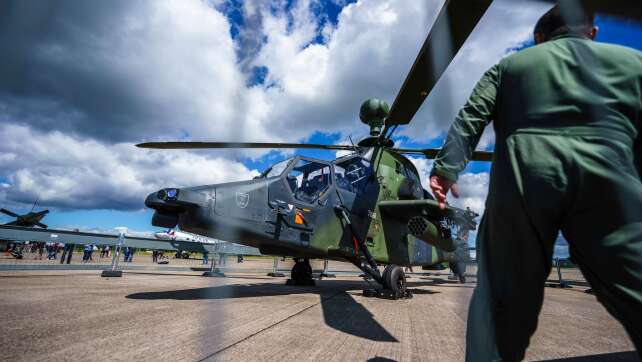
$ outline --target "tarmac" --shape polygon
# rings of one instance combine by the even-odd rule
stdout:
[[[0,308],[3,312],[1,359],[11,361],[55,360],[181,360],[252,361],[256,360],[301,361],[461,361],[464,357],[467,308],[475,283],[460,284],[447,278],[446,274],[411,274],[409,281],[414,297],[406,300],[391,300],[363,297],[361,291],[369,286],[355,274],[338,273],[336,278],[319,280],[315,287],[284,286],[286,278],[271,278],[254,271],[253,265],[261,261],[250,261],[246,267],[249,272],[226,272],[226,278],[207,278],[188,268],[177,272],[126,270],[122,278],[101,278],[99,271],[68,270],[0,271]],[[526,356],[526,360],[601,361],[638,361],[634,348],[623,329],[590,294],[584,293],[587,285],[577,280],[570,289],[548,288],[538,327]],[[331,263],[331,270],[342,270],[342,263]]]

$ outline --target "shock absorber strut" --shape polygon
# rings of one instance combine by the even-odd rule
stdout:
[[[378,268],[378,265],[370,253],[364,241],[360,238],[358,236],[343,206],[337,205],[335,209],[338,215],[348,226],[352,235],[353,240],[358,246],[355,251],[356,253],[356,259],[353,263],[363,271],[369,275],[374,279],[381,284],[383,284],[383,280]],[[367,262],[367,264],[359,258],[359,250],[361,250]]]

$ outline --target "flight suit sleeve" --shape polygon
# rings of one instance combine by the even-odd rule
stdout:
[[[638,171],[638,175],[642,180],[642,134],[638,133],[638,138],[634,145],[633,146],[633,161]]]
[[[431,175],[437,175],[453,181],[457,181],[459,173],[465,169],[467,163],[476,147],[485,128],[495,116],[497,95],[501,77],[500,64],[494,66],[485,73],[475,87],[467,102],[459,112],[447,135],[444,145],[436,157]]]
[[[637,171],[639,177],[642,181],[642,97],[640,97],[640,101],[638,111],[638,116],[635,123],[637,127],[637,137],[634,141],[633,148],[633,160],[634,166]],[[642,90],[642,77],[640,77],[640,86]],[[642,57],[640,57],[640,62],[642,65]]]

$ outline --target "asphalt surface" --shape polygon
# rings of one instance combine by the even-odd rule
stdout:
[[[406,360],[462,361],[464,356],[467,305],[474,287],[472,283],[461,285],[442,276],[413,275],[410,279],[415,298],[397,301],[362,297],[361,291],[367,284],[352,275],[318,281],[316,287],[284,286],[285,278],[269,278],[261,274],[230,274],[225,278],[206,278],[195,272],[126,272],[122,278],[101,278],[98,271],[2,271],[0,275],[0,308],[3,312],[1,359],[10,361],[55,360],[184,360],[188,361],[207,360],[322,360],[327,361]],[[580,284],[570,289],[548,288],[538,330],[528,351],[527,360],[565,359],[569,361],[613,360],[637,361],[634,349],[623,329]]]

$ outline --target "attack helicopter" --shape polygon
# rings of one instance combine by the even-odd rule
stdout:
[[[152,220],[153,225],[166,228],[180,227],[184,231],[258,248],[262,254],[293,257],[295,261],[289,282],[298,285],[314,284],[309,259],[314,258],[349,261],[382,286],[381,292],[397,298],[406,295],[406,280],[402,266],[421,266],[427,268],[449,261],[456,273],[463,275],[468,257],[468,244],[456,236],[475,229],[477,214],[470,210],[448,206],[441,210],[430,193],[422,188],[417,169],[405,155],[414,154],[434,159],[438,149],[395,149],[392,137],[398,126],[408,124],[487,9],[492,0],[449,0],[444,4],[392,106],[380,100],[370,99],[362,104],[359,114],[361,121],[371,128],[368,136],[354,145],[337,145],[282,143],[204,142],[150,142],[138,144],[141,148],[165,149],[275,148],[340,150],[354,152],[331,161],[295,156],[274,164],[253,180],[183,188],[164,188],[147,196],[145,205],[155,210]],[[472,160],[492,161],[492,152],[474,152]],[[444,47],[444,39],[450,39],[451,43]],[[385,265],[383,273],[378,268]]]

